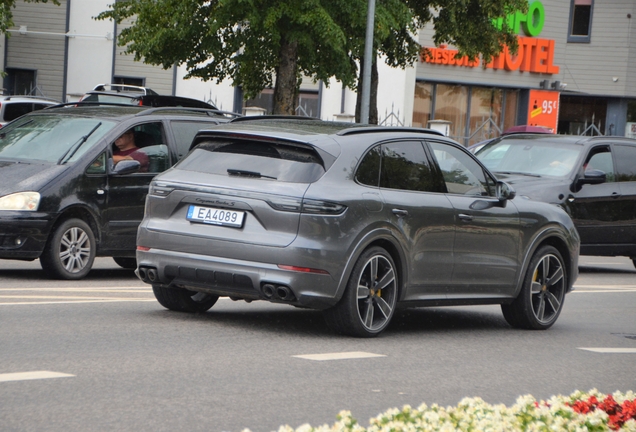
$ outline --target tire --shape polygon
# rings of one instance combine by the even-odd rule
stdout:
[[[125,269],[129,269],[133,270],[137,268],[137,263],[136,258],[128,257],[112,257],[116,264]]]
[[[153,285],[153,291],[156,298],[161,305],[170,310],[181,312],[204,312],[210,309],[217,301],[219,297],[215,295],[178,288],[166,288],[159,286]]]
[[[92,268],[96,251],[96,243],[94,235],[89,225],[81,219],[69,219],[58,225],[50,237],[40,258],[40,263],[47,276],[58,279],[75,280],[84,278]]]
[[[393,316],[398,296],[398,279],[395,265],[391,256],[382,247],[372,247],[362,254],[355,265],[342,298],[335,306],[323,312],[328,326],[337,333],[357,337],[375,337],[387,328]]]
[[[518,328],[537,330],[546,330],[554,324],[562,310],[569,279],[564,261],[557,249],[551,246],[543,246],[534,254],[527,271],[520,294],[511,304],[501,306],[504,317],[511,326]]]

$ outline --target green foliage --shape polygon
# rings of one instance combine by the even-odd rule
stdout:
[[[114,3],[111,10],[101,13],[97,19],[113,18],[118,22],[131,17],[135,23],[121,32],[118,42],[127,46],[127,52],[134,54],[136,59],[167,68],[183,64],[187,67],[189,77],[199,77],[205,80],[232,78],[234,85],[241,85],[247,97],[255,97],[263,88],[272,86],[274,73],[278,67],[279,53],[284,40],[297,43],[298,77],[302,74],[327,82],[332,76],[350,86],[355,78],[355,70],[346,50],[346,35],[332,18],[331,9],[322,5],[333,6],[335,2],[322,2],[318,0],[224,0],[203,1],[196,0],[125,0]]]
[[[235,86],[242,86],[246,98],[255,97],[263,88],[275,86],[274,77],[286,52],[291,48],[296,54],[297,63],[295,76],[277,77],[287,83],[296,82],[296,92],[303,75],[326,83],[333,78],[352,88],[357,88],[358,66],[363,60],[368,0],[120,0],[112,4],[110,9],[98,15],[97,19],[113,19],[119,23],[129,19],[133,24],[121,31],[118,40],[138,60],[168,68],[177,65],[186,65],[188,76],[219,81],[230,78]],[[516,48],[516,39],[507,26],[498,29],[493,20],[515,10],[527,10],[527,0],[378,0],[376,5],[374,40],[375,52],[383,55],[387,64],[393,67],[407,67],[417,61],[422,50],[416,39],[417,32],[430,22],[435,26],[435,44],[447,43],[457,46],[460,56],[467,55],[472,58],[482,53],[486,60],[499,53],[503,44]]]
[[[12,9],[14,9],[16,4],[16,0],[0,0],[0,33],[5,33],[8,29],[14,25],[13,18],[13,13]],[[48,3],[48,0],[23,0],[26,2],[44,3]],[[60,4],[59,0],[51,0],[51,4],[52,3],[59,6]]]

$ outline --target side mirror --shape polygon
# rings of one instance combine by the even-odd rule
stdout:
[[[502,203],[508,200],[514,199],[516,195],[514,188],[505,182],[499,180],[496,185],[496,196]]]
[[[112,174],[117,175],[123,175],[135,173],[139,171],[141,166],[140,162],[136,160],[123,160],[115,164],[112,170]]]
[[[582,177],[577,178],[575,182],[571,185],[570,190],[573,192],[579,192],[582,188],[583,185],[588,184],[592,185],[595,184],[601,184],[606,182],[607,177],[605,172],[597,169],[589,169],[584,172]]]

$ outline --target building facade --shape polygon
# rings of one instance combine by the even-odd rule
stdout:
[[[379,60],[378,111],[380,124],[441,128],[466,146],[496,135],[514,125],[544,125],[558,133],[619,135],[636,136],[636,34],[632,28],[636,12],[636,1],[626,0],[530,0],[528,14],[515,13],[505,18],[519,35],[519,48],[516,54],[506,50],[487,65],[480,59],[456,58],[454,47],[434,47],[432,24],[417,36],[424,49],[419,63],[405,70],[389,68]],[[186,72],[182,67],[174,67],[167,70],[135,61],[116,45],[116,35],[126,23],[118,26],[112,21],[98,21],[93,18],[108,8],[112,0],[61,0],[60,6],[19,2],[14,10],[14,26],[2,40],[1,60],[5,74],[3,85],[5,94],[33,94],[70,102],[78,100],[86,91],[101,83],[125,83],[146,86],[160,93],[190,97],[211,102],[223,110],[245,112],[248,106],[265,113],[271,110],[271,90],[265,90],[256,100],[244,101],[240,90],[227,81],[219,83],[183,78]],[[328,85],[304,80],[296,113],[331,120],[351,120],[355,112],[356,94],[335,81]]]

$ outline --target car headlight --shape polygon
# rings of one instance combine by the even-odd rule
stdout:
[[[31,211],[37,211],[40,200],[40,194],[37,192],[20,192],[0,197],[0,210],[8,210]]]

